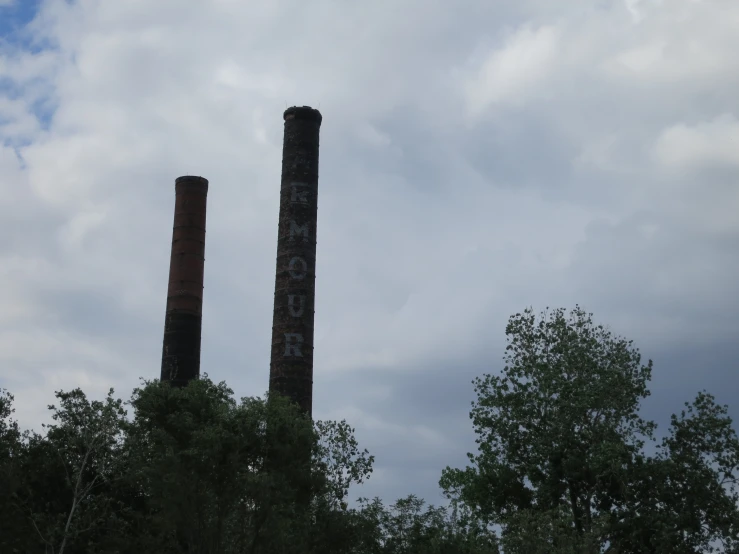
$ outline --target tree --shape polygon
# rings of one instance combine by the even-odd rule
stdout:
[[[611,514],[610,538],[622,551],[635,550],[657,552],[690,553],[699,552],[730,552],[739,548],[739,496],[736,485],[739,474],[739,440],[724,406],[717,405],[713,396],[702,390],[680,415],[672,414],[669,432],[658,447],[655,457],[639,457],[629,475],[631,483],[626,501],[615,506]],[[637,528],[634,521],[641,523]]]
[[[39,543],[46,553],[59,554],[76,550],[75,543],[86,540],[89,535],[107,526],[116,509],[106,489],[121,474],[116,466],[119,458],[121,434],[125,413],[121,400],[114,399],[112,388],[104,401],[89,401],[80,388],[70,392],[58,391],[55,395],[61,406],[49,405],[54,423],[45,426],[46,435],[26,432],[16,458],[16,489],[12,498],[18,514],[22,514],[30,528],[24,531],[31,543]]]
[[[581,534],[573,527],[571,518],[566,509],[544,511],[533,509],[526,509],[518,512],[507,521],[506,530],[501,541],[501,546],[505,554],[565,554],[602,552],[602,530],[597,523],[590,529]]]
[[[360,449],[347,422],[314,422],[283,397],[235,399],[225,383],[215,384],[205,376],[180,389],[154,380],[135,390],[132,396],[133,418],[128,422],[122,401],[113,399],[112,389],[104,401],[89,401],[81,390],[56,393],[60,406],[50,406],[54,423],[45,427],[46,433],[20,432],[12,417],[12,396],[0,390],[0,551],[5,552],[45,552],[49,554],[120,554],[125,552],[198,553],[350,553],[359,542],[359,517],[345,506],[349,487],[366,479],[371,474],[373,457]]]
[[[22,449],[22,434],[19,429],[18,423],[12,418],[14,412],[13,405],[14,397],[6,390],[0,388],[0,552],[20,552],[27,543],[24,534],[17,531],[24,530],[28,533],[33,531],[28,526],[28,522],[24,516],[18,512],[15,505],[18,491],[21,472],[19,462]]]
[[[347,515],[340,509],[351,484],[365,480],[371,471],[372,457],[358,448],[352,429],[344,422],[314,422],[283,397],[233,399],[231,390],[223,383],[215,384],[205,376],[181,388],[172,388],[167,383],[151,382],[134,392],[131,403],[134,409],[134,418],[128,429],[126,448],[131,460],[130,481],[145,500],[146,510],[131,520],[130,527],[137,530],[133,539],[142,551],[215,553],[308,552],[335,552],[354,538]],[[306,490],[311,501],[305,508],[298,500]],[[301,454],[307,451],[310,455],[307,459]]]
[[[357,514],[364,524],[360,551],[364,554],[499,554],[495,535],[467,514],[460,518],[456,509],[449,510],[443,507],[427,506],[423,500],[412,495],[396,501],[387,509],[378,497],[372,500],[360,499],[360,508]]]
[[[563,309],[544,312],[538,322],[531,309],[511,317],[506,329],[507,343],[502,375],[485,375],[475,380],[477,399],[470,414],[477,436],[478,454],[468,454],[471,465],[463,470],[445,468],[440,483],[447,496],[469,506],[482,520],[502,525],[504,552],[711,552],[711,543],[718,540],[728,549],[737,534],[737,494],[732,488],[739,470],[739,444],[725,409],[717,406],[709,395],[700,395],[686,415],[673,418],[670,434],[653,457],[643,453],[646,441],[654,442],[655,423],[643,420],[638,413],[640,402],[649,395],[647,384],[651,377],[652,361],[644,365],[632,342],[615,336],[605,326],[593,324],[592,317],[577,306],[568,316]]]

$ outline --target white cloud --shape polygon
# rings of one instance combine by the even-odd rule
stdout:
[[[536,95],[536,89],[553,70],[552,66],[556,60],[559,35],[558,29],[553,26],[542,26],[536,29],[526,25],[518,29],[507,38],[503,47],[492,50],[481,64],[476,76],[465,84],[469,117],[476,117],[491,105],[501,103],[524,104],[530,95]]]
[[[86,236],[105,222],[106,215],[104,210],[95,210],[91,211],[78,213],[60,230],[60,238],[63,245],[67,248],[82,248],[82,243]]]
[[[676,171],[726,166],[739,168],[739,122],[733,114],[724,114],[709,121],[705,121],[692,125],[681,123],[675,124],[664,130],[658,138],[654,148],[654,155],[658,163],[668,169]]]
[[[623,41],[617,52],[613,53],[603,64],[603,68],[614,78],[629,80],[641,87],[670,87],[682,82],[688,83],[691,88],[712,88],[723,79],[736,80],[729,75],[737,69],[737,60],[730,53],[737,42],[735,30],[739,19],[739,8],[733,2],[697,2],[690,0],[677,0],[669,2],[638,2],[637,12],[640,24],[632,28],[627,41]]]
[[[644,15],[640,9],[640,5],[642,4],[643,0],[624,0],[624,3],[627,9],[632,16],[634,22],[638,23],[643,19]]]

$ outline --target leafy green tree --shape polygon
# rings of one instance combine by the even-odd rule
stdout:
[[[18,551],[41,551],[57,554],[83,551],[90,536],[107,525],[116,508],[105,490],[121,474],[116,467],[119,458],[122,427],[125,415],[121,401],[112,398],[112,389],[104,401],[89,401],[80,389],[69,392],[57,391],[56,396],[60,403],[59,407],[51,405],[53,424],[45,425],[46,433],[42,435],[28,431],[18,436],[16,424],[15,433],[18,437],[12,457],[12,493],[8,496],[15,518],[19,518],[24,522],[7,535],[15,539]]]
[[[352,429],[344,422],[313,422],[285,399],[279,396],[266,400],[247,398],[235,401],[231,390],[223,383],[215,385],[207,376],[180,388],[172,388],[166,383],[153,382],[135,391],[132,400],[134,419],[128,428],[127,447],[131,462],[129,478],[146,501],[146,512],[138,513],[129,523],[141,550],[164,552],[233,553],[290,552],[334,552],[355,540],[355,533],[342,509],[349,486],[363,481],[371,473],[372,457],[358,448]],[[306,505],[298,500],[307,493],[310,502]]]
[[[360,499],[360,508],[357,513],[364,523],[361,547],[358,551],[364,554],[498,554],[498,550],[495,535],[468,515],[460,518],[456,509],[449,510],[443,507],[427,506],[423,500],[412,495],[397,501],[387,509],[378,497],[373,500]]]
[[[592,315],[577,307],[568,315],[561,309],[543,313],[538,321],[531,309],[511,317],[506,329],[508,341],[502,375],[486,375],[475,380],[476,399],[470,415],[476,432],[479,453],[468,455],[471,465],[465,469],[445,468],[440,483],[447,496],[467,505],[481,520],[503,526],[502,545],[505,552],[640,552],[660,553],[709,552],[716,541],[728,550],[737,536],[737,496],[734,486],[738,471],[739,442],[724,408],[717,406],[711,396],[702,393],[682,417],[673,416],[670,432],[654,457],[644,454],[644,443],[654,441],[655,423],[643,420],[638,413],[640,402],[649,395],[647,384],[651,377],[652,362],[643,363],[632,342],[615,336],[605,327],[592,323]]]
[[[602,531],[598,522],[586,532],[580,533],[573,527],[570,514],[565,509],[545,511],[540,511],[533,509],[527,509],[519,511],[508,520],[501,542],[501,548],[505,554],[569,554],[602,552]]]
[[[23,445],[22,436],[18,424],[12,417],[14,412],[13,405],[14,397],[6,390],[0,388],[0,552],[21,552],[28,543],[25,536],[32,531],[26,518],[16,509],[16,496],[18,492],[21,472],[19,463]]]
[[[81,390],[55,393],[60,406],[50,406],[53,422],[43,433],[20,433],[12,417],[12,396],[0,390],[0,523],[2,552],[43,552],[53,554],[153,552],[170,553],[232,553],[351,552],[360,541],[357,513],[347,509],[348,487],[369,477],[374,458],[360,448],[347,422],[313,422],[284,398],[244,398],[237,402],[225,384],[215,384],[206,377],[178,389],[156,381],[135,390],[132,397],[133,418],[128,422],[122,401],[113,399],[112,390],[104,401],[89,401]]]
[[[683,553],[706,552],[731,552],[739,548],[739,496],[736,485],[739,474],[739,441],[726,407],[717,405],[713,396],[703,391],[678,415],[673,414],[668,434],[662,441],[653,457],[639,457],[629,473],[630,485],[625,491],[625,501],[614,506],[611,515],[610,540],[623,551],[633,551]]]

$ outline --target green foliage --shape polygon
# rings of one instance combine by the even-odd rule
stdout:
[[[346,421],[337,422],[333,421],[315,421],[315,428],[318,438],[313,456],[314,463],[318,473],[326,478],[325,488],[321,492],[324,496],[325,503],[335,509],[345,507],[349,488],[353,483],[361,484],[371,475],[374,456],[370,456],[366,450],[360,451],[358,443],[354,436],[354,429],[350,427]]]
[[[361,499],[359,514],[364,524],[364,533],[360,552],[368,554],[499,554],[494,534],[469,515],[460,516],[458,506],[451,510],[442,507],[426,506],[424,501],[412,495],[406,498],[398,500],[387,509],[378,497],[373,500]]]
[[[142,549],[177,552],[184,548],[198,552],[311,552],[320,545],[323,551],[332,551],[324,536],[316,529],[338,533],[343,524],[337,510],[353,482],[362,482],[371,472],[372,458],[358,448],[352,429],[343,422],[318,422],[314,425],[298,408],[279,396],[266,400],[247,398],[235,401],[230,390],[223,383],[216,385],[206,378],[191,382],[186,388],[171,388],[165,383],[153,383],[135,391],[131,402],[135,417],[128,431],[128,447],[131,457],[131,477],[147,498],[147,511],[142,517],[150,529],[137,534]]]
[[[3,516],[2,552],[90,553],[157,552],[237,553],[348,552],[359,539],[354,515],[345,509],[349,487],[366,479],[371,474],[373,457],[359,447],[347,422],[313,422],[284,398],[244,398],[237,402],[225,383],[215,384],[206,377],[181,388],[171,388],[168,383],[150,382],[135,390],[130,401],[134,418],[127,420],[122,401],[113,399],[112,390],[104,401],[89,401],[81,390],[55,393],[60,406],[50,406],[53,422],[43,435],[29,432],[22,436],[12,419],[12,396],[0,393],[0,484],[3,494],[0,512]]]
[[[476,399],[470,415],[477,435],[478,453],[468,455],[471,465],[464,469],[445,468],[440,483],[447,496],[470,507],[481,520],[503,526],[502,546],[505,552],[711,552],[711,543],[717,541],[728,550],[737,536],[737,496],[732,488],[737,478],[739,445],[725,408],[716,406],[711,396],[702,393],[682,417],[673,416],[670,434],[654,457],[644,455],[645,441],[653,441],[655,424],[638,417],[639,402],[649,395],[647,385],[653,368],[650,360],[645,366],[632,342],[615,336],[605,327],[593,323],[590,315],[577,307],[568,315],[563,309],[543,313],[538,322],[531,309],[511,317],[506,332],[508,338],[503,375],[486,375],[475,380]]]
[[[349,489],[370,477],[374,458],[360,448],[347,421],[313,421],[282,396],[237,399],[224,383],[216,384],[205,376],[179,389],[158,381],[146,382],[132,393],[130,418],[111,390],[103,401],[90,401],[80,389],[55,393],[59,405],[50,407],[53,422],[42,433],[21,432],[13,417],[13,396],[0,389],[0,552],[60,554],[122,554],[148,552],[167,554],[590,554],[739,552],[739,441],[726,409],[703,391],[672,422],[661,444],[654,440],[656,425],[639,417],[640,402],[647,397],[653,363],[642,364],[639,351],[576,307],[569,315],[562,309],[544,313],[538,321],[530,309],[509,319],[504,371],[499,375],[484,375],[474,381],[477,397],[470,414],[477,436],[478,451],[465,469],[445,468],[440,483],[451,504],[448,508],[429,506],[413,495],[386,506],[378,499],[361,499],[357,508],[348,508]],[[644,453],[648,442],[655,454]]]
[[[0,552],[21,552],[23,547],[26,542],[23,535],[16,530],[27,528],[27,522],[16,506],[16,496],[18,492],[21,473],[19,462],[22,446],[22,436],[16,421],[12,419],[14,397],[4,389],[0,389]]]
[[[628,476],[631,481],[626,501],[614,507],[612,518],[611,533],[612,539],[624,548],[653,552],[727,552],[739,548],[739,497],[736,486],[739,475],[739,440],[724,406],[717,405],[713,396],[701,391],[692,403],[685,403],[686,408],[679,416],[672,414],[669,432],[657,449],[656,456],[638,458]],[[641,524],[637,527],[629,523],[636,520]]]
[[[519,511],[506,522],[506,529],[501,540],[501,546],[504,554],[575,554],[596,553],[602,551],[602,522],[596,520],[589,530],[579,533],[573,526],[570,514],[564,509],[547,511],[532,509],[528,509]]]
[[[121,476],[118,466],[121,450],[122,428],[125,416],[121,401],[112,398],[112,389],[104,401],[89,401],[80,389],[69,392],[57,391],[56,396],[61,406],[49,405],[54,423],[45,426],[45,435],[27,432],[17,441],[12,459],[12,493],[9,498],[15,517],[20,519],[19,526],[12,534],[20,551],[41,551],[59,554],[74,551],[92,535],[103,532],[112,525],[117,507],[108,492],[112,483]]]
[[[2,537],[3,552],[22,552],[119,554],[129,552],[249,554],[273,553],[436,554],[486,554],[497,552],[493,536],[462,505],[451,513],[441,508],[427,507],[416,497],[400,500],[387,510],[379,500],[361,502],[359,509],[348,509],[347,498],[350,487],[369,478],[374,458],[359,448],[352,428],[344,421],[313,421],[282,397],[234,399],[232,391],[223,383],[216,384],[205,377],[179,389],[154,380],[135,390],[130,401],[133,418],[127,421],[122,402],[109,394],[105,401],[89,401],[82,391],[56,392],[60,407],[50,406],[54,423],[46,427],[45,436],[33,433],[20,434],[10,418],[12,396],[0,396],[0,463],[3,489],[13,501],[0,505],[9,523]]]

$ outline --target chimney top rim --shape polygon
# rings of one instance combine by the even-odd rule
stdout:
[[[185,175],[176,178],[174,183],[188,182],[192,182],[201,184],[207,186],[209,183],[208,179],[200,176]]]
[[[283,120],[294,119],[309,120],[317,123],[320,125],[322,121],[322,116],[319,110],[306,106],[294,106],[285,110],[283,114]]]

